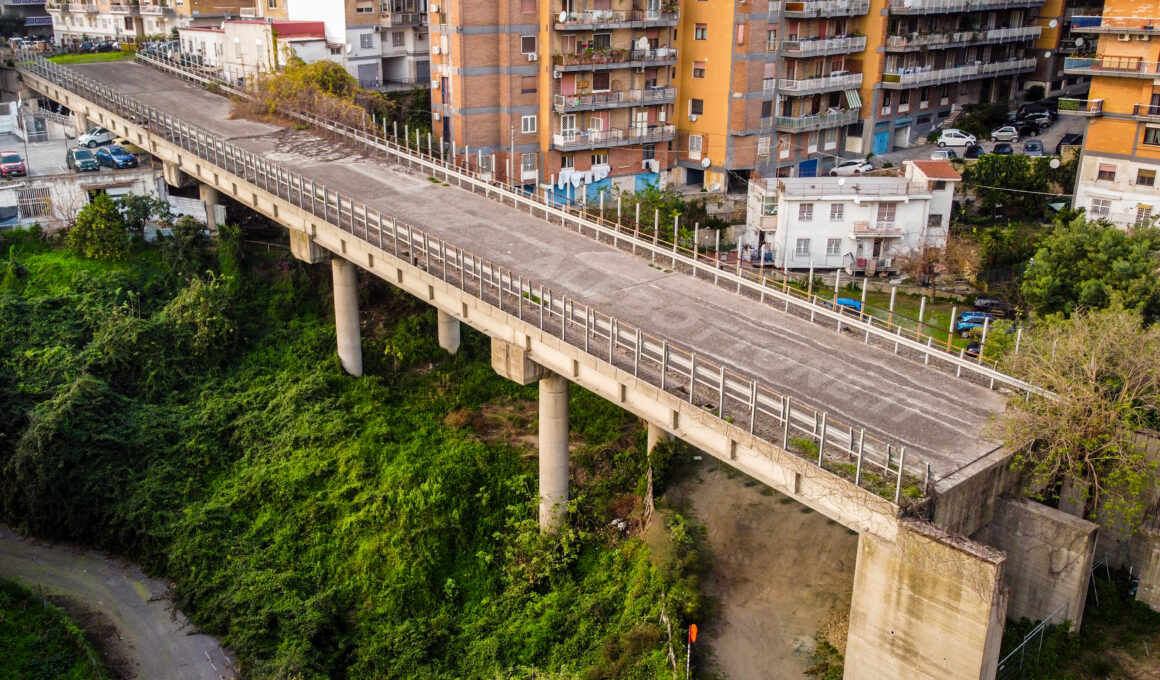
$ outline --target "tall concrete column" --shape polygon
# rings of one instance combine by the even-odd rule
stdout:
[[[556,533],[564,520],[569,488],[569,425],[568,380],[562,376],[548,372],[539,382],[539,516],[541,531],[547,533]]]
[[[452,355],[456,354],[460,345],[461,335],[461,330],[460,321],[451,315],[442,310],[438,310],[438,319],[437,323],[438,333],[438,342],[440,346]]]
[[[211,230],[216,230],[218,223],[216,216],[216,206],[222,203],[220,193],[214,186],[204,183],[199,183],[199,194],[200,200],[204,203],[207,217],[206,222],[207,227]]]
[[[345,371],[354,376],[363,376],[363,367],[358,302],[357,273],[355,266],[345,259],[336,256],[331,258],[333,281],[333,288],[338,355]]]
[[[653,423],[649,422],[647,428],[647,446],[646,451],[651,452],[659,443],[666,442],[672,439],[671,435]]]
[[[88,131],[88,120],[84,115],[74,111],[73,114],[74,132],[78,137]]]

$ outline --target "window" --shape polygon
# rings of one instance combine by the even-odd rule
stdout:
[[[1150,224],[1152,217],[1152,206],[1141,204],[1137,206],[1137,214],[1135,222],[1135,226],[1138,227],[1144,226]]]
[[[808,222],[812,221],[813,213],[813,203],[803,203],[799,205],[799,221],[804,222]]]
[[[835,203],[830,205],[830,221],[841,221],[844,216],[844,204],[839,203]]]
[[[591,157],[591,161],[592,165],[608,165],[608,151],[602,151],[600,152],[594,152]]]
[[[573,169],[575,166],[575,159],[573,155],[566,155],[561,157],[561,169]]]
[[[826,252],[826,256],[840,255],[840,252],[842,240],[839,238],[831,238],[827,239]]]
[[[364,33],[359,36],[360,45],[360,49],[369,49],[373,47],[373,33]]]
[[[1160,127],[1147,127],[1145,131],[1143,143],[1149,145],[1160,145]]]
[[[592,88],[593,92],[608,92],[611,88],[611,73],[608,71],[599,71],[592,74]]]
[[[892,227],[895,221],[896,215],[896,203],[879,203],[877,210],[877,221],[880,226]]]
[[[1098,164],[1097,180],[1108,181],[1115,181],[1117,166],[1108,164]]]
[[[933,182],[932,187],[932,191],[942,191],[947,189],[947,182],[941,180]]]
[[[828,128],[824,134],[824,148],[827,150],[831,150],[837,148],[838,128]]]
[[[770,153],[772,141],[770,137],[759,137],[757,144],[757,153],[758,157],[767,158]]]
[[[1150,187],[1155,186],[1156,171],[1152,170],[1146,170],[1140,169],[1138,173],[1136,181],[1137,185]]]
[[[356,14],[367,14],[375,12],[373,6],[367,5],[365,6],[359,6],[355,9]]]
[[[1111,201],[1107,199],[1097,199],[1092,199],[1092,203],[1089,212],[1092,217],[1107,217],[1110,213],[1110,209]]]
[[[689,156],[695,160],[699,159],[702,151],[702,145],[703,141],[701,135],[689,135]]]
[[[593,42],[592,47],[596,50],[611,50],[611,34],[607,33],[598,33],[593,35]]]
[[[392,47],[401,47],[405,46],[405,33],[400,31],[392,32]]]
[[[693,66],[692,77],[701,79],[705,78],[705,74],[706,66],[704,61],[694,61]]]
[[[707,40],[707,24],[696,24],[694,31],[694,40]]]
[[[242,50],[240,42],[240,39],[235,37],[234,39],[235,55],[236,58],[242,58]]]
[[[532,172],[538,170],[538,155],[535,153],[526,153],[522,155],[522,161],[521,165],[524,172]]]
[[[692,115],[703,115],[703,108],[704,108],[702,99],[690,99],[689,104],[689,113]]]
[[[278,5],[277,0],[268,0],[268,8],[273,9],[277,9]]]
[[[534,76],[523,76],[521,79],[521,94],[537,93],[538,83],[538,79]]]
[[[17,189],[17,198],[20,217],[24,219],[50,216],[51,211],[51,201],[48,188]]]
[[[524,54],[529,54],[536,53],[537,49],[537,36],[533,35],[521,36],[521,52]]]
[[[795,257],[808,257],[810,254],[810,238],[800,238],[796,240],[795,252],[794,253]]]
[[[655,144],[647,144],[642,147],[642,160],[652,160],[656,158],[656,149]]]
[[[526,134],[535,133],[537,130],[537,115],[521,116],[521,133]]]

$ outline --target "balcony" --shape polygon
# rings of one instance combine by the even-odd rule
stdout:
[[[858,16],[867,14],[869,7],[869,0],[787,0],[784,4],[784,16],[795,18],[821,18],[839,16]]]
[[[889,0],[889,14],[921,15],[925,14],[970,12],[1039,7],[1044,4],[1044,0]]]
[[[925,49],[940,49],[976,45],[1035,40],[1039,38],[1042,32],[1042,27],[1038,26],[993,29],[986,31],[962,31],[921,35],[917,33],[887,37],[884,49],[888,52],[900,52],[917,51]]]
[[[659,47],[655,49],[640,50],[619,48],[580,54],[553,54],[553,65],[557,71],[575,71],[637,67],[675,65],[677,60],[677,49],[669,47]]]
[[[1098,117],[1102,115],[1102,111],[1104,100],[1100,99],[1089,100],[1069,98],[1060,98],[1058,105],[1058,112],[1061,116],[1066,115],[1086,117]]]
[[[427,24],[427,16],[425,13],[403,12],[386,12],[381,15],[380,20],[380,25],[386,27],[400,27],[419,26]]]
[[[1160,64],[1156,62],[1149,62],[1143,61],[1136,57],[1126,57],[1105,56],[1088,58],[1066,58],[1064,64],[1064,73],[1070,75],[1080,75],[1126,77],[1142,78],[1151,80],[1160,76]]]
[[[140,5],[140,14],[144,15],[161,16],[176,16],[175,10],[171,7],[160,5],[151,4],[149,5]]]
[[[1145,122],[1160,122],[1160,105],[1142,104],[1137,104],[1133,106],[1133,117],[1137,118]],[[1062,107],[1062,99],[1061,101],[1061,109]]]
[[[582,30],[628,28],[641,28],[671,26],[677,26],[679,19],[679,11],[675,9],[669,10],[589,10],[574,12],[563,12],[555,18],[555,30]]]
[[[75,13],[97,13],[98,9],[97,5],[92,3],[70,3],[68,6],[68,11]]]
[[[856,36],[854,37],[840,37],[822,39],[786,40],[781,42],[781,48],[783,55],[791,57],[810,57],[854,53],[863,51],[867,43],[867,36]]]
[[[851,231],[849,235],[852,239],[864,238],[901,237],[904,235],[904,229],[892,220],[876,220],[873,223],[867,220],[857,220],[852,223]]]
[[[553,135],[553,148],[560,151],[570,151],[662,142],[672,140],[676,133],[675,125],[667,124],[665,125],[635,126],[627,129],[593,130],[558,132]]]
[[[587,95],[564,95],[558,94],[554,96],[554,110],[558,113],[610,109],[622,107],[656,105],[674,102],[676,97],[676,87],[659,87],[649,89],[627,90]]]
[[[109,12],[113,14],[134,15],[138,15],[139,13],[140,7],[136,5],[113,4],[109,6]]]
[[[859,121],[860,107],[844,110],[796,117],[788,116],[778,116],[776,122],[777,130],[783,132],[806,132],[843,126]]]
[[[51,2],[47,2],[45,7],[48,12],[69,13],[70,9],[70,5],[67,3]]]
[[[977,62],[973,64],[935,70],[925,67],[905,70],[901,72],[883,74],[882,87],[889,89],[907,89],[917,87],[959,82],[989,77],[996,77],[1030,71],[1035,68],[1036,59],[1032,57],[999,62],[985,63]]]
[[[1160,35],[1160,18],[1141,18],[1090,16],[1077,16],[1072,17],[1071,31],[1075,33]]]
[[[799,80],[789,79],[781,79],[779,85],[780,92],[788,96],[800,96],[861,87],[863,80],[863,73],[840,73],[827,76]],[[774,83],[772,79],[763,83],[763,91],[771,95],[774,90]]]

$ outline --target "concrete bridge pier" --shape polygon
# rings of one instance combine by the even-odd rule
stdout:
[[[646,451],[651,452],[659,443],[670,441],[673,436],[650,421],[647,426],[647,440]]]
[[[564,521],[569,490],[569,401],[568,396],[569,380],[555,373],[547,373],[539,382],[539,517],[541,532],[556,533]]]
[[[340,257],[331,257],[337,343],[338,354],[342,365],[348,374],[358,377],[363,376],[363,366],[358,301],[357,271],[355,265]]]
[[[461,335],[461,328],[460,321],[450,314],[440,309],[438,313],[437,330],[438,328],[438,342],[441,348],[442,348],[452,355],[456,354],[460,345]]]
[[[215,187],[209,184],[203,182],[199,184],[199,198],[204,203],[206,212],[206,225],[213,232],[218,225],[217,212],[217,206],[224,206],[220,193]]]
[[[78,112],[74,111],[73,114],[74,132],[78,137],[88,131],[89,127],[89,122],[86,116]]]

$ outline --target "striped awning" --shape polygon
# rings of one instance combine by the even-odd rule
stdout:
[[[845,95],[847,99],[847,109],[861,108],[862,104],[858,90],[853,89],[845,90]]]

